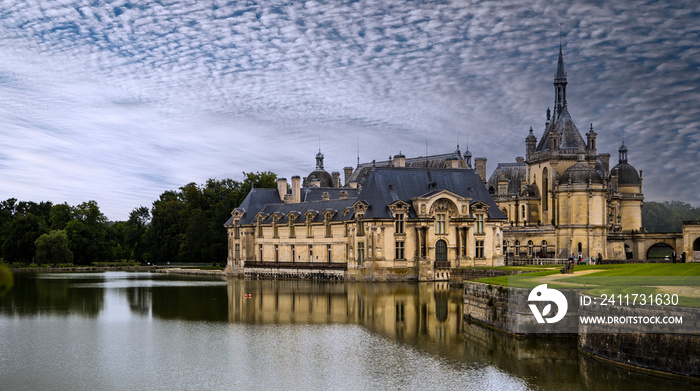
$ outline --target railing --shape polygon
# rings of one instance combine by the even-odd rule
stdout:
[[[516,266],[529,265],[563,265],[567,263],[569,259],[561,258],[518,258],[511,260],[507,263],[510,265]]]
[[[451,268],[451,262],[449,261],[435,261],[435,268],[438,269],[447,269]]]
[[[347,270],[347,263],[310,262],[267,262],[249,261],[245,261],[245,267],[261,267],[268,268],[291,269],[324,269],[343,270]]]

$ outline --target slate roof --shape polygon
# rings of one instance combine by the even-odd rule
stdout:
[[[508,183],[507,195],[515,195],[520,193],[521,189],[521,183],[526,182],[527,170],[527,165],[524,163],[498,163],[497,167],[491,175],[486,186],[490,192],[492,187],[495,195],[498,193],[498,181],[507,179]]]
[[[307,212],[313,212],[312,222],[324,222],[324,212],[328,210],[335,212],[330,221],[352,220],[354,216],[353,204],[358,200],[355,198],[349,198],[344,200],[313,201],[309,202],[278,204],[266,204],[260,212],[267,214],[267,217],[261,222],[267,224],[272,223],[273,219],[272,215],[275,213],[282,215],[278,220],[278,224],[284,224],[288,223],[290,212],[294,212],[299,215],[294,220],[295,223],[305,223],[307,220]],[[343,214],[344,209],[348,209],[347,214]]]
[[[451,153],[417,157],[405,159],[405,168],[422,168],[429,167],[432,169],[443,169],[448,167],[448,161],[454,159],[459,160],[459,168],[467,169],[466,163],[459,150]],[[348,179],[348,181],[357,181],[360,186],[364,186],[366,180],[373,167],[379,168],[388,167],[393,167],[393,160],[387,160],[385,161],[376,161],[373,163],[365,163],[359,164]]]
[[[412,204],[411,199],[422,196],[426,196],[441,190],[447,190],[464,197],[471,198],[473,202],[481,201],[489,205],[488,217],[494,219],[506,219],[505,215],[499,210],[480,178],[473,169],[448,169],[428,170],[424,168],[387,168],[376,168],[368,175],[364,188],[357,199],[366,201],[370,206],[365,214],[365,218],[392,218],[387,205],[399,200]],[[416,213],[412,206],[409,210],[409,217],[416,217]]]
[[[356,197],[360,190],[351,188],[341,188],[319,187],[302,187],[301,189],[300,200],[303,202],[314,201],[318,201],[322,200],[322,195],[324,192],[328,192],[331,199],[338,199],[340,195],[340,192],[345,191],[348,193],[348,198],[352,198]]]
[[[559,148],[565,151],[568,150],[574,153],[580,149],[585,151],[586,147],[586,143],[577,128],[566,107],[565,106],[563,112],[546,128],[544,133],[535,150],[537,152],[548,150],[550,149],[550,140],[552,132],[557,132],[559,135]]]
[[[253,188],[248,194],[241,204],[237,209],[242,209],[246,212],[240,220],[240,224],[251,224],[255,222],[255,216],[266,204],[283,203],[279,197],[279,191],[275,188]],[[230,225],[233,218],[229,218],[225,225]]]

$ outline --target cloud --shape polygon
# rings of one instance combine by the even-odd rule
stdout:
[[[700,57],[699,5],[694,2],[581,2],[571,5],[545,1],[448,1],[262,2],[130,1],[96,2],[62,0],[37,2],[5,1],[0,14],[0,40],[4,54],[0,61],[1,166],[8,184],[6,197],[76,203],[95,198],[110,218],[123,220],[134,207],[150,204],[163,191],[212,177],[240,179],[240,171],[272,170],[283,176],[304,175],[312,170],[319,137],[330,171],[355,164],[359,139],[362,160],[383,159],[400,151],[410,156],[425,154],[427,137],[429,153],[448,152],[468,139],[472,153],[489,158],[489,167],[524,154],[524,138],[532,125],[540,138],[547,108],[553,101],[552,83],[559,43],[559,22],[569,81],[568,98],[570,111],[581,130],[592,123],[599,134],[599,151],[615,155],[624,135],[631,163],[643,170],[646,199],[679,199],[700,205],[699,174],[691,163],[700,151],[698,94]]]

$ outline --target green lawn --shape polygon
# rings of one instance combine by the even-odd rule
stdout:
[[[576,274],[561,274],[559,269],[528,273],[515,276],[497,277],[480,279],[475,281],[496,285],[524,288],[532,288],[546,282],[550,288],[568,288],[585,289],[590,295],[611,294],[672,294],[676,293],[681,299],[681,305],[696,307],[700,306],[700,264],[633,264],[611,265],[578,265],[574,267]]]

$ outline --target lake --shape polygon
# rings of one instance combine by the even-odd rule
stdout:
[[[624,370],[591,360],[578,352],[575,339],[541,336],[521,340],[462,321],[462,292],[443,283],[354,283],[308,281],[228,280],[153,273],[108,272],[104,273],[17,273],[13,290],[0,300],[0,390],[191,389],[378,390],[382,389],[499,390],[690,390],[689,384]]]

